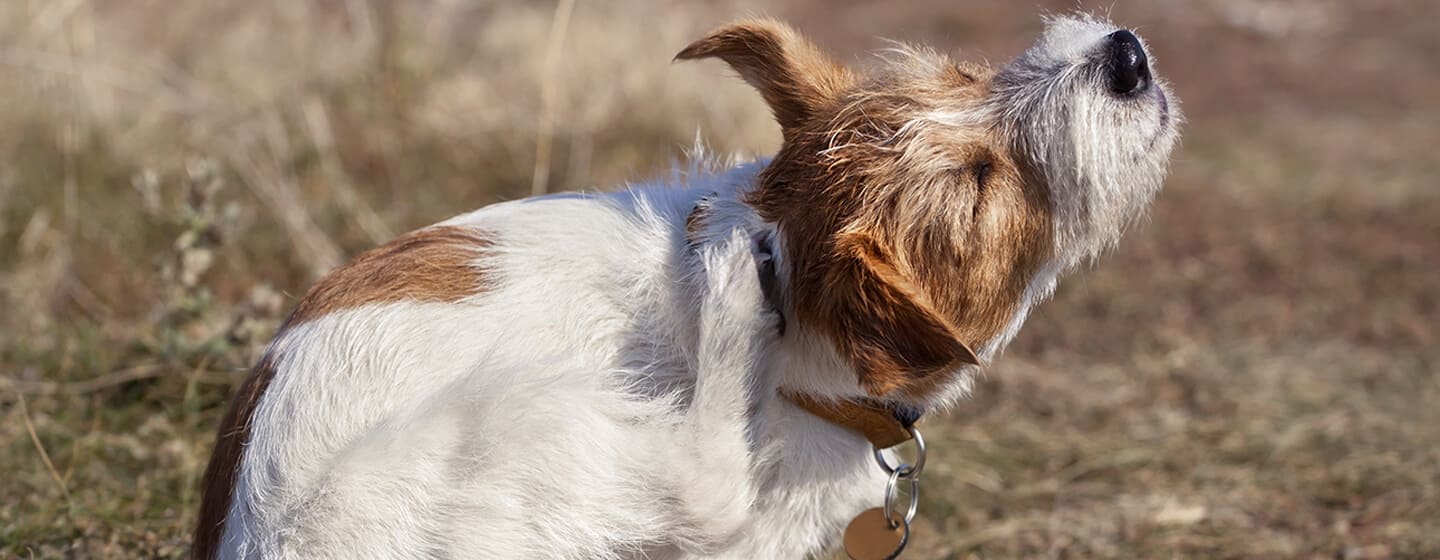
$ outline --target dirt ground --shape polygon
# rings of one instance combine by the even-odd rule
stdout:
[[[961,2],[749,1],[578,3],[569,20],[557,20],[554,3],[223,0],[187,4],[170,0],[16,0],[0,8],[0,227],[0,555],[43,558],[180,557],[187,549],[197,486],[219,413],[239,377],[308,282],[346,257],[400,233],[480,205],[546,190],[609,186],[655,174],[699,137],[720,153],[764,154],[778,145],[779,134],[757,96],[718,63],[670,64],[673,53],[704,30],[741,15],[763,13],[789,19],[847,61],[863,66],[885,38],[928,43],[965,58],[1001,64],[1034,40],[1043,14],[1076,10],[1075,2],[976,0]],[[932,450],[912,558],[1440,558],[1440,29],[1440,3],[1430,0],[1159,0],[1078,5],[1140,31],[1178,93],[1189,121],[1167,185],[1150,216],[1113,255],[1062,284],[963,406],[923,426]]]

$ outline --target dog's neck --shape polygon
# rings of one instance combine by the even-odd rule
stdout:
[[[790,320],[789,295],[794,288],[785,257],[787,238],[776,224],[763,221],[744,200],[746,189],[740,188],[732,191],[710,193],[697,200],[686,220],[686,240],[693,250],[723,238],[738,227],[756,241],[757,250],[769,254],[760,256],[761,283],[771,304],[782,316],[782,337],[777,347],[771,375],[775,376],[777,394],[813,415],[861,434],[878,449],[894,446],[911,439],[908,428],[924,413],[921,407],[891,403],[871,397],[860,385],[853,368],[841,359],[832,343],[813,329]]]

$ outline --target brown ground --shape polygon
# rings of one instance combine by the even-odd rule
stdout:
[[[654,173],[700,132],[719,151],[772,150],[779,137],[756,97],[715,63],[670,65],[671,54],[702,30],[738,15],[763,11],[790,19],[850,60],[863,63],[880,36],[921,41],[1000,64],[1034,38],[1041,10],[1067,11],[1070,1],[844,2],[797,0],[766,8],[736,0],[708,4],[580,3],[559,41],[551,41],[554,6],[486,2],[429,4],[358,0],[278,1],[26,1],[0,4],[0,211],[0,501],[0,552],[27,557],[179,556],[185,548],[198,477],[219,411],[243,368],[313,277],[367,246],[465,209],[530,193],[548,136],[547,189],[609,184]],[[1028,325],[970,402],[925,426],[933,450],[913,557],[1440,558],[1440,253],[1440,4],[1430,0],[1117,2],[1098,7],[1148,37],[1191,120],[1168,186],[1149,220],[1097,268],[1071,279]]]

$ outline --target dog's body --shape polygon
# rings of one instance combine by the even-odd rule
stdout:
[[[691,188],[642,187],[611,194],[555,196],[492,206],[436,226],[474,232],[474,293],[454,302],[365,304],[288,326],[269,349],[273,377],[254,415],[222,543],[238,557],[407,557],[417,555],[508,558],[594,558],[644,551],[654,558],[674,557],[681,546],[693,551],[731,550],[745,559],[789,551],[789,557],[827,542],[841,517],[879,499],[879,484],[850,484],[879,474],[865,462],[802,453],[781,443],[793,430],[837,453],[864,460],[869,450],[864,440],[772,398],[763,351],[777,338],[775,318],[765,309],[751,260],[749,238],[716,241],[713,247],[691,247],[685,236],[686,219],[700,196],[735,190],[751,181],[759,167],[752,165],[695,181]],[[757,500],[756,486],[805,490],[804,500]],[[751,419],[774,456],[761,473],[749,432]],[[824,513],[822,522],[802,534],[793,531],[791,518]],[[719,270],[707,272],[703,259],[710,253]],[[706,301],[729,312],[707,314]],[[717,385],[696,384],[707,373]]]
[[[331,273],[306,294],[227,414],[207,476],[195,555],[240,558],[482,557],[487,558],[798,558],[827,546],[855,513],[880,503],[884,479],[863,436],[802,410],[782,392],[836,400],[863,398],[922,408],[941,408],[966,393],[976,364],[991,359],[1015,333],[1032,306],[1049,295],[1059,275],[1114,241],[1157,189],[1176,128],[1161,85],[1121,109],[1148,128],[1100,154],[1054,147],[1095,132],[1094,93],[1060,101],[1049,96],[1071,84],[1064,68],[1085,66],[1116,28],[1090,19],[1059,19],[1021,66],[1001,70],[955,66],[936,54],[913,50],[900,69],[864,83],[777,23],[752,22],[729,27],[689,47],[680,57],[720,56],[760,89],[781,122],[787,141],[775,160],[709,170],[608,194],[550,196],[492,206],[407,235]],[[1058,118],[1060,130],[1030,129],[1025,117]],[[1115,178],[1115,165],[1135,165],[1139,178]],[[918,91],[899,103],[887,88]]]

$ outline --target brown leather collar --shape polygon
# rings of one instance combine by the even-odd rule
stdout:
[[[878,450],[895,446],[912,439],[909,429],[920,416],[919,411],[899,409],[871,399],[854,399],[836,400],[780,389],[780,395],[801,408],[818,417],[861,434]]]

